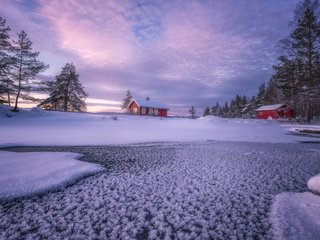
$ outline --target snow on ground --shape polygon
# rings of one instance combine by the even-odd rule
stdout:
[[[272,211],[270,215],[274,233],[275,239],[288,240],[293,240],[291,239],[300,240],[312,240],[319,239],[320,233],[320,196],[307,192],[302,193],[282,193],[276,196],[275,200],[272,206]]]
[[[272,239],[271,225],[268,216],[274,195],[284,192],[307,192],[306,181],[320,171],[320,152],[307,150],[317,148],[318,144],[290,144],[218,142],[210,141],[208,142],[182,143],[158,143],[121,146],[57,147],[28,147],[16,149],[20,151],[69,151],[84,154],[87,161],[99,163],[105,166],[106,171],[83,180],[61,191],[0,204],[0,239],[153,239],[218,239]]]
[[[313,137],[320,138],[320,125],[294,125],[290,126],[287,127],[289,127],[288,130],[289,133],[294,135],[307,136]]]
[[[64,186],[74,180],[84,176],[93,174],[102,170],[102,166],[77,160],[75,160],[83,156],[81,154],[61,152],[62,153],[43,152],[23,153],[19,153],[0,151],[0,201],[22,196],[29,195],[63,187]]]
[[[276,121],[249,119],[226,119],[210,116],[197,119],[169,118],[149,117],[122,115],[118,115],[118,120],[114,120],[113,116],[82,113],[47,112],[37,108],[30,111],[22,110],[18,113],[13,113],[3,106],[0,109],[0,147],[12,146],[67,145],[97,145],[165,141],[188,141],[211,140],[234,141],[267,142],[281,142],[314,141],[314,138],[289,135],[286,126]],[[13,117],[6,117],[7,114]]]
[[[309,189],[310,190],[315,193],[318,194],[320,194],[320,174],[319,174],[315,176],[314,176],[308,180],[307,184]],[[320,198],[319,199],[320,201]]]

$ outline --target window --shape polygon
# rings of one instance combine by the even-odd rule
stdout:
[[[154,111],[154,115],[158,115],[159,113],[157,108],[155,108]]]
[[[146,114],[146,108],[142,107],[141,110],[141,114]]]
[[[153,115],[153,108],[149,108],[149,115]]]

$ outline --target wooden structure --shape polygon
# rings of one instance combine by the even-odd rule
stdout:
[[[256,111],[256,115],[258,119],[276,119],[280,118],[287,119],[291,119],[295,117],[295,111],[292,107],[287,104],[276,104],[272,105],[267,105],[259,107]]]
[[[131,113],[139,115],[147,115],[156,116],[167,117],[169,108],[164,104],[160,102],[152,101],[150,100],[134,99],[129,103],[128,107],[128,111]]]

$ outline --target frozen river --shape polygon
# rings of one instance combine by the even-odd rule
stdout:
[[[219,239],[268,239],[272,237],[270,230],[271,226],[268,216],[273,197],[280,192],[302,192],[307,191],[306,181],[312,176],[320,172],[320,144],[290,144],[219,142],[211,142],[177,143],[161,143],[118,146],[60,147],[31,147],[10,149],[16,151],[69,151],[85,154],[83,161],[98,162],[105,166],[106,171],[83,179],[63,190],[0,204],[0,239],[19,239],[23,238],[40,239],[94,239]]]

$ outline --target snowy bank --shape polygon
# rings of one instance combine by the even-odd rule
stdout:
[[[307,136],[318,138],[320,138],[320,126],[316,125],[308,125],[300,126],[302,125],[298,125],[296,126],[290,127],[288,130],[290,134],[296,135]]]
[[[61,152],[62,153],[50,152],[36,152],[20,153],[0,151],[0,200],[8,199],[42,192],[62,187],[71,182],[83,176],[95,173],[102,170],[102,167],[96,164],[89,163],[76,160],[82,156],[81,154]]]
[[[320,194],[320,174],[317,175],[309,179],[307,183],[308,187],[309,190],[317,194]]]
[[[226,119],[210,116],[197,119],[175,118],[164,118],[144,116],[120,115],[115,116],[83,113],[70,113],[42,111],[29,111],[21,109],[19,113],[9,113],[11,117],[6,117],[7,112],[0,108],[0,147],[13,146],[33,146],[54,145],[58,146],[67,145],[92,145],[125,144],[146,142],[175,141],[204,141],[208,140],[229,141],[264,142],[273,142],[282,143],[302,141],[314,141],[313,138],[299,136],[289,135],[287,129],[291,125],[286,125],[277,121],[272,121],[252,119]]]
[[[277,239],[285,240],[286,239],[297,239],[310,240],[319,239],[320,233],[320,196],[315,195],[311,193],[305,192],[303,193],[282,193],[276,196],[274,202],[272,206],[272,210],[270,216],[272,224],[274,237]]]

